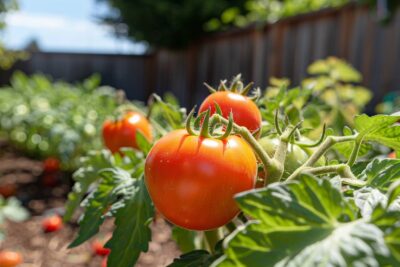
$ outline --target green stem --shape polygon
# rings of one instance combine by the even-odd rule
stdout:
[[[353,141],[357,138],[357,134],[354,135],[348,136],[328,136],[325,140],[317,149],[306,162],[288,177],[287,181],[295,179],[303,172],[305,168],[313,166],[326,152],[328,150],[334,145],[337,143],[344,142]]]
[[[215,230],[205,231],[204,232],[204,236],[207,242],[207,244],[211,253],[215,253],[215,247],[217,243],[220,239],[220,237],[218,229],[213,229]]]
[[[265,152],[261,146],[247,128],[240,126],[233,122],[233,128],[237,133],[241,135],[244,140],[252,147],[256,154],[263,164],[265,173],[265,175],[268,175],[268,180],[272,182],[273,181],[279,181],[281,175],[278,173],[283,172],[283,169],[279,171],[279,166],[277,166],[276,162]],[[228,125],[229,121],[220,115],[214,113],[213,118],[226,125]]]
[[[231,233],[235,231],[236,230],[236,226],[232,221],[230,222],[225,225],[229,232]]]
[[[345,184],[350,185],[356,187],[362,187],[366,185],[366,182],[358,179],[342,178],[341,179],[342,183]]]
[[[347,164],[350,166],[354,165],[355,162],[357,158],[361,147],[362,141],[363,140],[356,140],[356,143],[355,141],[354,146],[352,152],[350,156]]]
[[[338,164],[336,165],[331,165],[319,167],[311,168],[307,168],[303,169],[302,173],[308,173],[318,175],[330,173],[337,173],[343,177],[346,178],[350,179],[357,180],[357,179],[352,172],[349,166],[345,164]]]

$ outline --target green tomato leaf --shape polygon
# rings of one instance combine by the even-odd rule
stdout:
[[[400,150],[400,126],[394,124],[400,120],[400,116],[388,115],[377,115],[370,117],[364,114],[355,117],[354,125],[356,130],[359,134],[357,138],[359,142],[362,141],[375,141],[387,146],[396,150]]]
[[[213,266],[379,266],[381,259],[390,258],[390,251],[385,242],[384,234],[380,228],[366,220],[357,219],[357,211],[350,201],[344,198],[341,192],[326,179],[319,180],[310,176],[304,176],[298,181],[282,184],[273,184],[268,187],[239,194],[236,198],[241,209],[250,217],[254,219],[227,238],[225,245],[225,255],[215,262]]]
[[[387,191],[390,185],[394,182],[400,179],[400,159],[375,159],[367,165],[363,171],[357,176],[360,180],[366,181],[368,186],[379,189],[383,191]]]
[[[174,262],[167,266],[170,267],[206,267],[210,266],[213,261],[220,255],[211,255],[208,251],[202,250],[195,250],[188,253],[182,255],[178,258],[173,261]]]
[[[386,195],[382,193],[377,189],[375,189],[368,187],[364,187],[364,188],[354,191],[354,200],[355,204],[360,210],[362,217],[369,219],[375,208],[379,205],[386,206],[388,200]]]
[[[115,215],[115,229],[111,238],[105,246],[111,249],[111,252],[108,258],[108,265],[112,267],[129,267],[134,266],[141,252],[146,252],[148,249],[148,244],[151,239],[151,231],[148,225],[149,220],[153,217],[154,211],[151,200],[146,188],[143,177],[140,179],[132,179],[132,181],[129,185],[125,186],[126,196],[123,202],[123,207],[119,208]]]
[[[90,186],[100,178],[98,171],[104,168],[110,167],[114,164],[114,160],[112,154],[107,150],[100,151],[93,151],[89,152],[89,155],[81,160],[81,166],[73,175],[73,179],[76,181],[71,191],[68,196],[68,200],[66,206],[66,211],[64,216],[64,220],[67,221],[71,220],[72,216],[79,205],[83,198],[87,193]]]

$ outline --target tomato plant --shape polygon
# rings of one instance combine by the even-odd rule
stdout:
[[[243,140],[236,136],[228,136],[221,139],[214,138],[207,133],[199,136],[190,134],[187,130],[176,130],[163,137],[154,145],[146,159],[145,172],[145,182],[155,206],[169,221],[183,228],[194,230],[210,230],[224,225],[233,219],[240,212],[233,198],[236,193],[254,188],[257,169],[256,158],[250,146]],[[177,207],[175,203],[183,203]],[[204,122],[206,128],[208,123]]]
[[[123,147],[131,147],[137,149],[139,149],[136,139],[137,134],[140,133],[150,142],[152,141],[152,130],[151,126],[149,122],[143,115],[138,112],[131,111],[124,114],[121,119],[115,121],[107,120],[103,125],[102,133],[104,142],[106,146],[110,151],[114,153],[118,151]]]
[[[0,252],[0,267],[15,267],[21,264],[23,261],[22,255],[20,253],[12,251],[5,250]]]
[[[61,229],[63,226],[62,218],[58,215],[51,215],[51,216],[44,218],[42,222],[42,228],[45,233],[55,232]]]
[[[94,75],[81,83],[73,85],[63,82],[54,82],[42,75],[33,75],[29,77],[17,71],[11,78],[10,85],[0,90],[0,134],[4,136],[17,148],[32,156],[41,158],[56,157],[60,162],[64,170],[75,170],[79,163],[79,158],[92,149],[101,149],[102,145],[101,138],[101,127],[106,117],[113,113],[123,100],[115,89],[110,87],[100,86],[100,79],[98,75]]]
[[[160,97],[154,96],[147,109],[154,133],[152,145],[146,138],[137,138],[138,146],[145,149],[122,148],[122,153],[112,153],[107,150],[94,150],[82,159],[82,165],[74,174],[75,184],[66,208],[65,220],[71,220],[80,205],[83,212],[79,220],[79,232],[69,247],[78,246],[96,235],[104,221],[113,218],[114,228],[111,239],[103,246],[111,250],[106,263],[112,267],[134,267],[140,254],[148,250],[151,239],[151,225],[158,209],[173,225],[173,235],[183,254],[172,262],[169,266],[400,266],[400,249],[397,241],[400,237],[400,159],[387,158],[388,151],[400,151],[400,135],[399,114],[367,116],[359,113],[370,98],[369,92],[353,83],[360,82],[360,74],[341,61],[331,59],[315,63],[309,70],[313,77],[296,88],[289,89],[289,84],[282,80],[275,80],[262,99],[253,102],[262,113],[261,132],[239,124],[232,109],[233,118],[224,114],[220,103],[214,103],[193,119],[193,112],[188,114],[173,101],[164,102]],[[260,178],[259,188],[253,189],[256,175]],[[245,92],[236,79],[233,83]]]

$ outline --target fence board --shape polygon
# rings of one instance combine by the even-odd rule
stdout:
[[[246,81],[254,80],[258,86],[265,87],[271,76],[291,78],[295,85],[306,75],[306,69],[311,61],[333,55],[339,56],[347,60],[364,74],[364,85],[372,89],[376,97],[374,104],[381,99],[384,94],[390,90],[400,89],[400,76],[398,72],[400,68],[400,10],[398,10],[393,22],[387,26],[378,24],[374,15],[365,7],[351,5],[338,9],[324,10],[283,20],[261,27],[251,26],[245,29],[228,31],[206,37],[181,52],[162,50],[143,56],[53,53],[33,53],[30,60],[16,64],[15,68],[28,73],[41,72],[48,74],[57,79],[63,79],[71,82],[81,80],[94,72],[101,73],[104,83],[125,90],[129,98],[144,100],[153,92],[160,94],[171,90],[185,106],[197,103],[208,94],[202,82],[217,85],[220,79],[228,79],[240,72]],[[11,72],[2,72],[0,76],[0,82],[4,83],[8,81]]]

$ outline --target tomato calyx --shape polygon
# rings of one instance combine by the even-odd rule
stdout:
[[[219,86],[215,88],[211,86],[207,83],[204,83],[204,84],[210,92],[210,93],[214,93],[220,91],[230,91],[230,92],[239,94],[243,96],[245,96],[254,101],[255,101],[260,98],[261,94],[261,91],[259,87],[255,88],[250,96],[248,96],[249,93],[253,87],[254,82],[251,82],[246,85],[245,86],[241,80],[241,74],[239,74],[235,76],[234,77],[230,83],[228,87],[227,84],[227,80],[221,80]]]
[[[200,114],[194,121],[192,126],[192,122],[194,115],[195,110],[195,106],[189,113],[185,123],[186,131],[191,135],[199,136],[207,138],[213,138],[221,140],[225,139],[232,133],[233,129],[233,116],[232,112],[230,113],[227,125],[226,126],[218,121],[214,115],[210,117],[210,110],[208,109]],[[222,128],[218,126],[226,127],[225,128],[224,132],[220,133],[214,133],[217,127]],[[221,110],[216,103],[216,114],[221,116]],[[201,128],[198,130],[194,129],[196,128]]]

